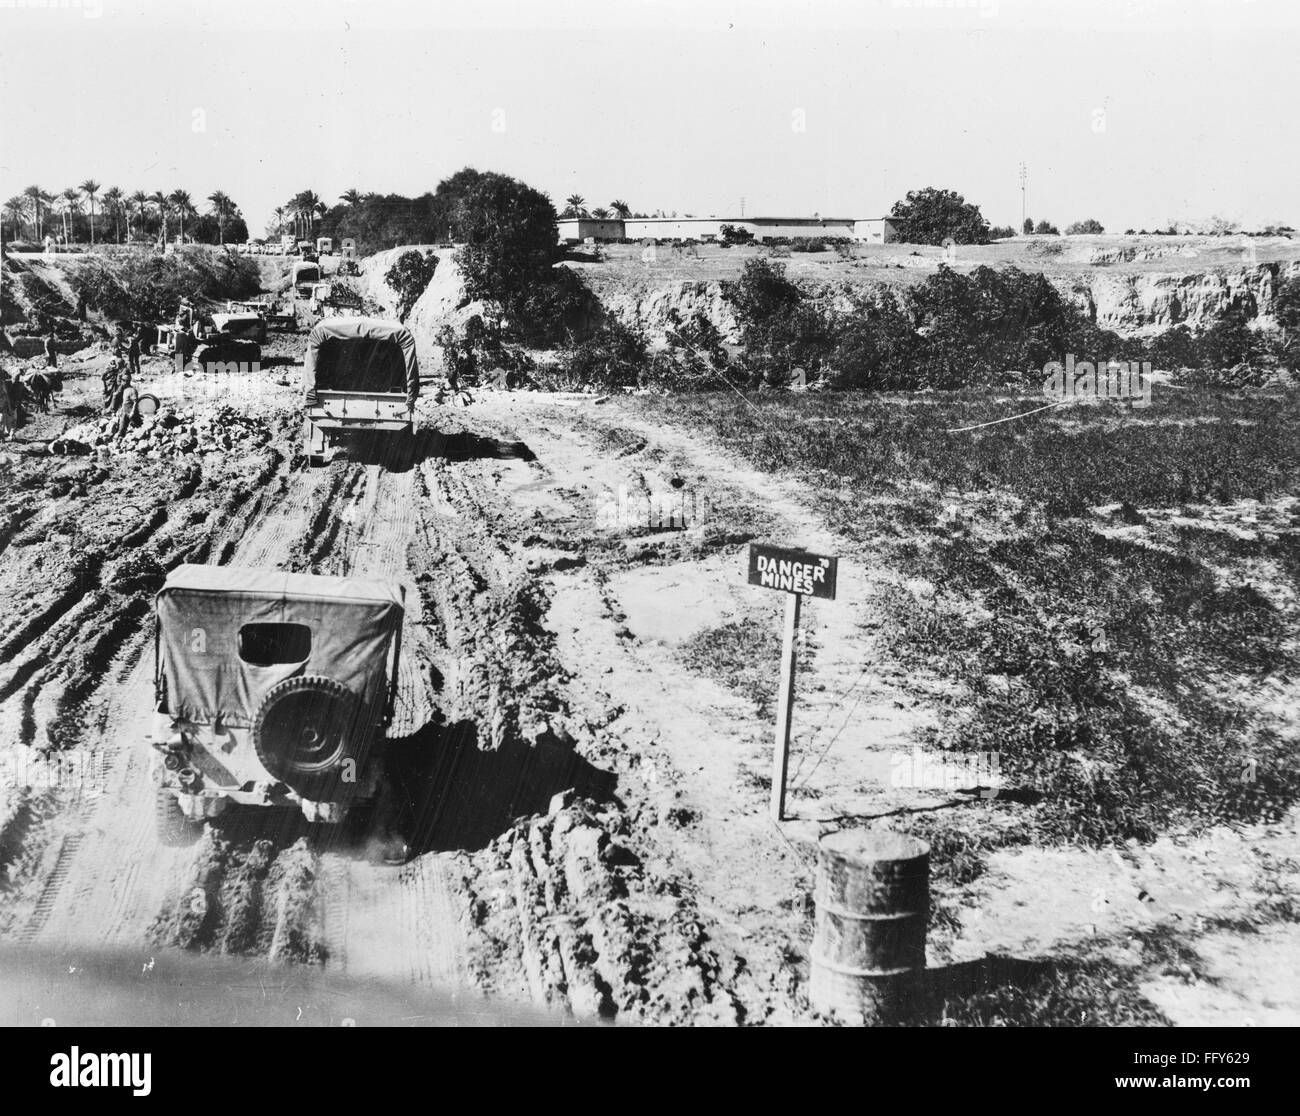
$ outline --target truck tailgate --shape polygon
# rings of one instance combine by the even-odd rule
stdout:
[[[406,396],[397,393],[349,392],[317,390],[318,403],[307,408],[307,418],[323,429],[350,429],[401,430],[409,428]]]

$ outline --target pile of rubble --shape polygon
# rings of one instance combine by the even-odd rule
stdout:
[[[100,457],[138,455],[151,460],[169,460],[181,457],[247,451],[270,442],[271,434],[265,423],[225,404],[214,409],[178,408],[164,405],[153,415],[139,417],[120,440],[116,437],[120,418],[115,414],[73,427],[50,443],[50,453],[77,455],[95,454]]]

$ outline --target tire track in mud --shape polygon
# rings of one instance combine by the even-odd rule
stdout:
[[[319,862],[327,965],[354,976],[396,978],[427,986],[460,987],[466,982],[459,909],[441,853],[424,853],[400,867],[377,865],[348,851],[323,851]],[[420,667],[431,661],[430,639],[420,598],[408,573],[408,555],[420,517],[416,470],[392,473],[376,465],[341,463],[330,489],[338,497],[312,521],[319,537],[331,540],[327,546],[316,545],[305,552],[310,572],[396,580],[406,587],[406,611],[399,664],[397,701],[390,737],[411,737],[434,717],[436,696],[431,675]]]
[[[156,839],[153,820],[153,786],[148,775],[147,737],[152,706],[152,653],[147,644],[147,615],[136,616],[134,638],[127,638],[105,669],[93,678],[100,684],[98,697],[88,696],[84,704],[102,703],[94,722],[82,734],[95,736],[98,763],[93,784],[74,787],[64,797],[58,820],[77,854],[61,871],[47,874],[37,902],[18,930],[20,940],[71,944],[88,941],[133,945],[144,943],[147,930],[167,901],[166,892],[192,855],[192,850],[163,847]],[[263,491],[235,492],[222,503],[228,513],[207,537],[176,556],[175,561],[197,561],[237,551],[245,535],[251,548],[286,538],[293,507],[300,509],[295,486],[273,471]],[[251,504],[267,529],[248,531],[258,520],[240,514]]]

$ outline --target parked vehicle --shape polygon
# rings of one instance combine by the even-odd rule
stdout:
[[[265,344],[267,336],[267,324],[265,316],[256,311],[240,310],[212,313],[212,320],[215,331],[224,336],[254,341],[260,344]]]
[[[306,299],[311,297],[313,287],[321,281],[321,272],[318,264],[304,261],[294,265],[291,270],[291,286],[296,297]]]

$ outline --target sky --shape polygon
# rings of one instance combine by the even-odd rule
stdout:
[[[419,195],[464,165],[515,175],[559,202],[576,192],[592,207],[623,198],[637,211],[726,216],[747,215],[869,217],[882,215],[910,190],[934,186],[958,190],[994,224],[1020,224],[1022,163],[1027,213],[1061,225],[1092,216],[1113,232],[1222,215],[1251,227],[1277,222],[1300,226],[1297,198],[1300,120],[1293,98],[1300,32],[1300,5],[1286,0],[815,0],[454,0],[0,0],[0,200],[34,183],[56,192],[89,178],[130,191],[186,189],[198,200],[221,188],[238,202],[256,235],[291,194],[310,188],[332,204],[345,188]]]

